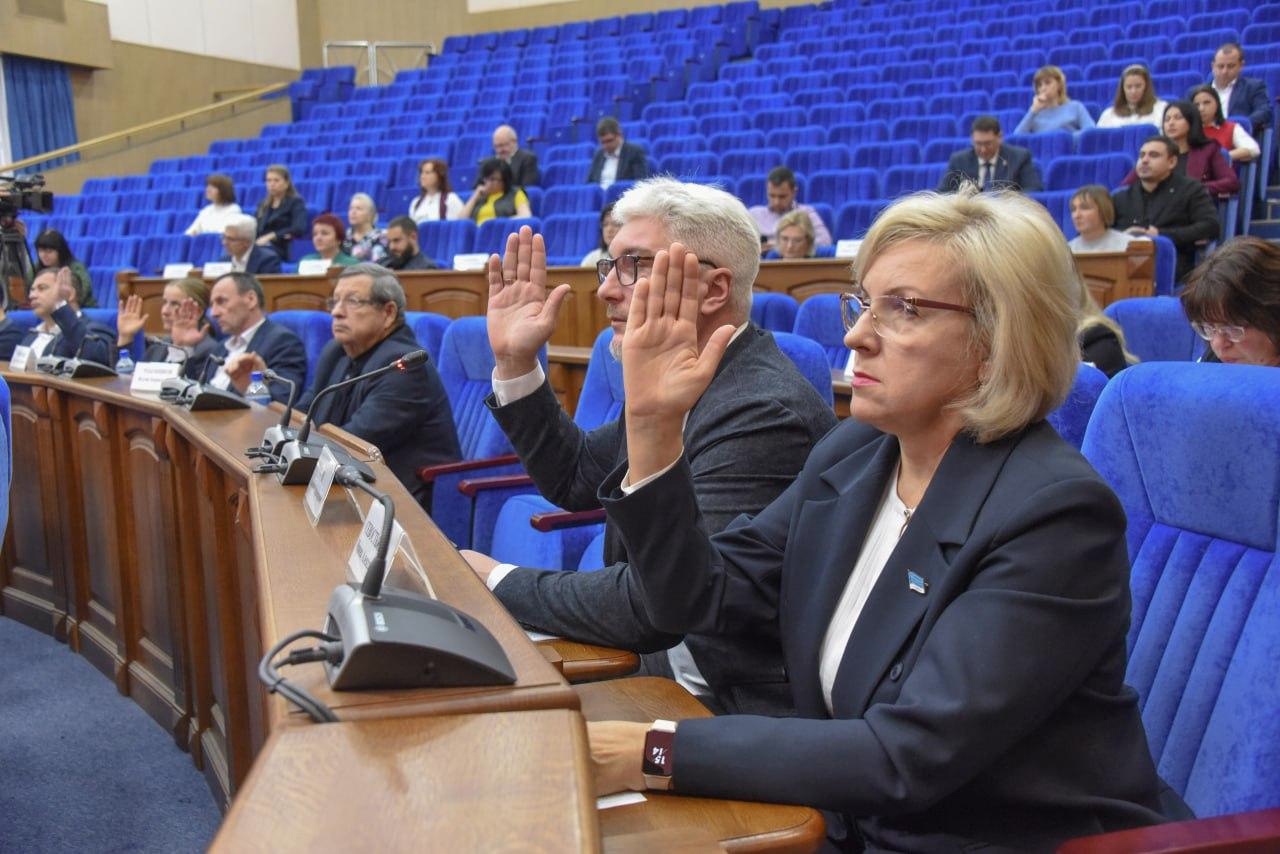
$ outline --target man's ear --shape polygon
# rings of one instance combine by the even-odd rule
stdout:
[[[724,309],[730,301],[732,290],[732,274],[725,268],[718,268],[712,271],[706,281],[706,291],[703,297],[700,310],[703,315],[712,315]]]

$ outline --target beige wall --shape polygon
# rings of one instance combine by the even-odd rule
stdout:
[[[10,53],[90,67],[106,67],[111,64],[110,37],[107,8],[103,5],[85,0],[62,0],[63,21],[40,16],[18,14],[18,0],[0,0],[0,53]]]

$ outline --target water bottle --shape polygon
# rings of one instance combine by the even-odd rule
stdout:
[[[272,401],[268,387],[264,381],[262,372],[258,371],[252,371],[251,376],[250,383],[244,395],[246,400],[265,406],[269,405]]]
[[[120,375],[125,375],[132,374],[135,369],[135,363],[131,357],[128,349],[121,348],[119,352],[118,360],[115,366],[116,373]]]

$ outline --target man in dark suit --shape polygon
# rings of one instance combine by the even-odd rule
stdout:
[[[427,363],[409,371],[392,371],[327,396],[312,409],[313,423],[332,423],[378,447],[388,467],[414,496],[429,507],[429,487],[416,477],[418,467],[457,461],[461,455],[448,399],[434,365]],[[408,353],[422,348],[404,321],[405,293],[395,276],[377,264],[363,263],[347,267],[337,280],[330,303],[334,340],[327,344],[319,357],[312,386],[297,404],[306,412],[319,392],[329,385],[383,368]]]
[[[540,173],[536,156],[533,152],[519,147],[518,137],[514,128],[509,125],[501,125],[493,132],[493,150],[496,157],[508,163],[512,171],[512,187],[538,186],[540,182]]]
[[[1142,145],[1135,170],[1139,181],[1112,196],[1116,214],[1114,227],[1134,235],[1151,237],[1162,235],[1170,239],[1177,248],[1176,281],[1181,282],[1194,266],[1195,255],[1198,245],[1217,239],[1220,232],[1216,206],[1201,182],[1176,173],[1179,150],[1177,144],[1167,137],[1153,136]]]
[[[257,222],[252,216],[244,215],[232,220],[224,229],[222,241],[227,254],[219,260],[231,263],[233,272],[243,272],[252,275],[281,273],[281,260],[279,255],[269,247],[255,245]]]
[[[650,176],[646,152],[641,146],[625,141],[618,120],[611,115],[599,119],[596,128],[596,135],[600,146],[595,153],[586,181],[599,184],[605,190],[616,181],[629,180],[641,180]]]
[[[421,252],[418,241],[419,236],[416,223],[408,216],[399,216],[390,221],[386,231],[389,253],[384,265],[391,270],[432,270],[440,268],[435,261]]]
[[[975,183],[984,191],[995,189],[1013,189],[1028,192],[1043,190],[1042,179],[1029,150],[1020,147],[1004,144],[1000,122],[993,116],[980,116],[974,119],[971,128],[972,148],[956,152],[950,156],[947,168],[937,188],[938,192],[955,192],[963,182]]]
[[[1252,136],[1261,141],[1263,130],[1272,124],[1272,106],[1263,80],[1240,76],[1244,65],[1244,51],[1238,43],[1228,42],[1216,51],[1212,65],[1212,83],[1227,116],[1248,116],[1252,126]]]
[[[35,327],[23,333],[17,345],[31,348],[33,360],[42,356],[75,357],[78,351],[80,358],[108,365],[115,364],[115,332],[109,328],[93,321],[83,314],[78,304],[78,293],[70,267],[47,267],[36,274],[29,291],[29,301],[33,312],[41,322]]]
[[[615,204],[614,217],[623,224],[608,248],[615,263],[598,290],[613,327],[615,357],[626,331],[627,315],[637,277],[648,274],[654,255],[679,240],[692,244],[703,260],[699,270],[708,296],[697,325],[701,342],[726,323],[739,329],[714,380],[689,417],[684,434],[699,502],[710,531],[720,530],[741,513],[755,513],[790,484],[812,445],[835,423],[834,414],[766,332],[749,323],[750,289],[759,268],[758,231],[741,202],[721,190],[658,177],[637,184]],[[491,557],[463,552],[514,616],[526,625],[572,638],[641,652],[646,673],[673,677],[718,710],[778,715],[790,714],[789,691],[775,636],[728,639],[709,633],[682,637],[656,631],[645,615],[625,546],[611,526],[605,528],[605,569],[578,573],[498,566]],[[490,338],[497,362],[489,405],[544,497],[569,510],[598,508],[597,489],[613,468],[628,463],[622,418],[585,433],[562,411],[535,357],[550,335],[568,286],[545,292],[545,266],[530,264],[542,241],[526,228],[510,239],[503,269],[490,262],[491,296],[487,314]],[[516,281],[517,270],[530,269],[528,281]],[[671,208],[694,213],[670,214]]]
[[[213,355],[225,360],[209,381],[214,386],[243,394],[248,387],[251,372],[269,369],[291,380],[301,389],[305,381],[307,363],[304,344],[291,330],[266,318],[263,309],[265,298],[261,285],[254,276],[246,273],[229,273],[216,281],[210,293],[210,314],[226,337],[213,350]],[[195,379],[203,378],[208,360],[194,357],[186,362],[185,376]],[[288,401],[289,390],[280,384],[270,384],[271,398],[283,403]]]

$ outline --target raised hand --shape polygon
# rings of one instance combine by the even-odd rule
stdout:
[[[78,302],[75,287],[73,275],[69,266],[64,266],[58,270],[56,280],[56,287],[59,300],[73,303]]]
[[[264,371],[267,367],[261,356],[249,351],[232,356],[226,361],[225,370],[232,384],[243,394],[247,389],[252,371]]]
[[[542,236],[534,234],[529,226],[522,226],[519,232],[509,235],[504,258],[491,254],[488,264],[489,296],[486,318],[489,340],[495,356],[498,379],[513,379],[534,370],[539,349],[549,340],[555,328],[559,309],[571,287],[564,283],[547,293],[546,252]]]
[[[175,345],[182,347],[195,347],[203,338],[205,333],[200,324],[201,312],[199,305],[195,300],[188,298],[182,301],[175,311],[170,330],[171,339]]]
[[[118,301],[117,327],[118,331],[118,346],[127,348],[138,332],[142,330],[145,324],[145,317],[143,311],[143,302],[140,296],[132,293],[127,299]]]
[[[705,285],[700,279],[698,258],[676,242],[668,250],[657,252],[650,275],[637,281],[622,345],[630,482],[636,482],[664,468],[683,452],[682,429],[685,415],[693,408],[712,380],[734,331],[731,325],[714,330],[700,351],[698,322]]]

